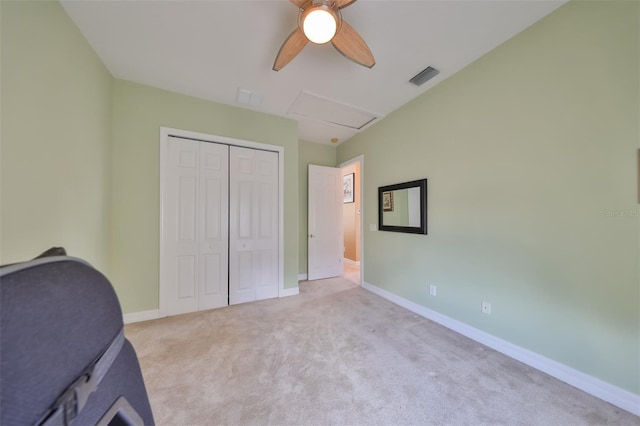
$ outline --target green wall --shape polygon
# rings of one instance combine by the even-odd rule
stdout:
[[[110,153],[110,104],[111,76],[58,2],[1,1],[1,149],[0,264],[30,259],[52,246],[64,246],[70,255],[85,259],[104,272],[109,265],[108,233]]]
[[[337,163],[336,157],[337,151],[335,146],[307,142],[301,140],[299,144],[298,167],[298,185],[299,201],[298,216],[299,230],[298,235],[299,239],[298,244],[299,255],[298,262],[298,270],[299,274],[307,274],[308,268],[308,248],[307,244],[308,224],[308,165],[311,164],[323,166],[335,167]]]
[[[159,144],[161,126],[276,145],[284,147],[284,221],[285,225],[284,236],[284,288],[297,287],[298,239],[298,130],[296,121],[249,110],[232,107],[120,80],[115,80],[113,90],[113,160],[111,230],[112,263],[111,278],[122,303],[124,313],[158,309],[159,261]]]
[[[363,154],[366,160],[364,227],[376,223],[376,187],[428,177],[428,236],[366,231],[364,238],[364,281],[636,394],[640,394],[640,266],[638,184],[639,112],[639,2],[571,2],[338,148],[338,162]],[[491,316],[479,312],[482,300],[492,303]],[[429,297],[428,284],[438,285],[437,297]]]
[[[159,206],[159,129],[163,126],[271,144],[284,147],[285,205],[284,279],[286,288],[297,287],[298,237],[298,154],[297,123],[292,120],[185,96],[119,80],[114,80],[58,2],[1,1],[2,85],[0,263],[6,263],[28,259],[53,246],[64,246],[71,255],[86,259],[111,278],[125,313],[158,309]]]

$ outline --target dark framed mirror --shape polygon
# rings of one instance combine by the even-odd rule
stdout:
[[[427,234],[427,179],[423,179],[380,187],[378,189],[378,229],[382,231],[386,231],[421,234]]]

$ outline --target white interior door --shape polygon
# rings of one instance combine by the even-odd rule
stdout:
[[[163,246],[166,278],[168,282],[167,313],[171,315],[224,306],[228,304],[228,146],[170,137],[168,141],[165,190],[163,198]]]
[[[343,275],[343,257],[344,251],[343,228],[343,186],[341,169],[314,165],[309,165],[308,176],[308,279],[313,280],[339,276]]]
[[[279,280],[278,259],[279,254],[278,235],[278,193],[278,153],[231,146],[230,151],[230,185],[229,292],[229,303],[234,304],[263,299],[277,297]]]

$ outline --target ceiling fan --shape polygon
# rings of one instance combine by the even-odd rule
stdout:
[[[345,57],[361,65],[370,68],[375,65],[375,60],[368,46],[359,34],[347,23],[342,18],[340,10],[352,4],[357,0],[288,0],[300,9],[298,26],[289,36],[282,45],[273,65],[273,70],[278,71],[290,62],[306,45],[310,41],[317,44],[323,44],[329,42]]]

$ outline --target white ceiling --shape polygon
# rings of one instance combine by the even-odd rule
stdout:
[[[252,109],[299,120],[299,139],[328,144],[331,138],[338,138],[340,144],[359,131],[288,113],[302,91],[325,98],[383,117],[445,79],[562,5],[567,0],[443,1],[361,0],[342,10],[343,18],[355,28],[366,41],[376,58],[376,65],[370,70],[346,59],[329,44],[321,45],[308,44],[299,56],[277,73],[271,68],[281,45],[297,24],[297,8],[285,0],[246,1],[188,0],[61,0],[62,4],[114,77],[218,102]],[[427,65],[440,69],[440,74],[419,88],[407,82]],[[235,100],[239,87],[262,95],[262,103],[258,106],[240,104]]]

